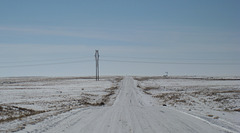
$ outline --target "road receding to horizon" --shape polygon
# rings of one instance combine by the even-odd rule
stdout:
[[[155,105],[152,97],[145,94],[137,87],[137,82],[131,77],[126,77],[120,82],[118,94],[115,101],[112,105],[108,106],[87,107],[73,110],[48,119],[35,125],[31,125],[20,131],[21,132],[52,132],[83,133],[162,133],[177,133],[181,132],[188,133],[201,133],[203,132],[208,133],[235,132],[228,129],[212,124],[205,120],[195,116],[184,113],[180,111],[174,110],[164,106]]]

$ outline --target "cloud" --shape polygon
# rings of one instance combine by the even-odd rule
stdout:
[[[23,28],[7,27],[0,27],[0,30],[8,31],[19,32],[23,32],[31,34],[38,34],[49,35],[66,36],[76,37],[89,38],[103,39],[107,37],[105,36],[104,35],[97,32],[93,33],[94,32],[77,31],[79,32],[73,31],[64,30],[54,29],[47,29],[31,28]]]
[[[101,29],[97,28],[95,29],[90,27],[82,28],[83,29],[63,28],[50,27],[40,28],[31,28],[27,27],[23,28],[13,27],[0,27],[0,31],[7,31],[17,33],[23,33],[33,35],[47,35],[54,36],[73,37],[90,39],[110,41],[124,42],[128,42],[128,44],[134,43],[151,45],[170,45],[168,44],[175,45],[182,45],[187,43],[191,43],[193,44],[197,42],[208,42],[208,41],[212,42],[212,40],[216,40],[216,36],[213,36],[213,34],[207,34],[200,32],[192,31],[186,30],[188,31],[175,31],[179,29],[163,29],[165,30],[157,29],[159,30],[153,29],[148,29],[147,27],[139,28],[133,27],[121,29],[120,28],[110,29],[107,27]],[[218,36],[217,34],[218,40],[222,38]]]
[[[10,44],[0,43],[0,50],[3,55],[3,53],[8,54],[24,54],[28,53],[29,55],[33,54],[45,54],[64,53],[81,53],[94,52],[95,49],[98,49],[107,53],[108,54],[122,54],[126,53],[133,54],[138,54],[149,53],[147,54],[158,52],[162,50],[157,48],[159,47],[147,46],[139,46],[137,47],[133,45],[127,46],[129,45],[111,45],[113,46],[105,45],[97,45],[77,44],[70,44],[66,45],[62,44],[63,45],[53,44]]]
[[[62,46],[58,45],[54,46],[53,44],[45,44],[46,47],[55,47],[53,48],[38,48],[42,51],[48,52],[48,49],[55,49],[54,52],[61,52],[60,49],[72,51],[77,51],[83,47],[87,48],[96,49],[101,49],[111,51],[121,51],[137,53],[146,53],[149,51],[156,53],[158,52],[165,53],[171,53],[178,52],[176,53],[187,52],[239,52],[239,45],[240,41],[238,38],[238,33],[230,32],[207,31],[199,29],[199,27],[184,27],[180,28],[178,27],[156,28],[152,27],[149,29],[146,27],[141,28],[137,27],[129,28],[130,29],[125,28],[121,29],[115,28],[110,29],[109,27],[102,28],[93,28],[89,27],[81,28],[68,28],[55,27],[33,28],[25,27],[21,28],[13,27],[6,27],[0,26],[0,33],[4,34],[4,31],[26,33],[26,34],[47,35],[51,38],[51,36],[69,37],[84,38],[95,40],[96,44],[104,44],[104,41],[112,41],[107,45],[80,44],[76,46],[81,45],[81,48],[72,45],[69,48],[69,44],[64,44],[67,46]],[[18,44],[21,45],[33,45],[31,44]],[[34,47],[30,49],[35,49]]]
[[[104,40],[111,41],[133,42],[138,42],[145,41],[141,38],[145,37],[135,31],[129,30],[126,29],[125,31],[121,30],[117,30],[99,29],[85,28],[81,29],[63,28],[56,28],[52,27],[45,29],[47,28],[26,28],[8,27],[0,27],[0,32],[9,31],[9,32],[30,34],[43,35],[61,36],[66,37],[74,37],[90,39]]]

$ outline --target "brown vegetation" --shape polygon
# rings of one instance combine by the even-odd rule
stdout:
[[[29,116],[45,112],[43,111],[37,111],[29,109],[19,107],[15,106],[4,105],[0,105],[0,116],[5,116],[0,119],[0,123],[3,122],[11,121],[17,119],[19,119]]]

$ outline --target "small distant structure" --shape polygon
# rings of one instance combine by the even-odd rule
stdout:
[[[165,72],[165,75],[162,76],[166,78],[168,77],[168,72]]]

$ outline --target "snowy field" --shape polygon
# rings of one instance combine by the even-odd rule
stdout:
[[[14,131],[23,132],[62,132],[103,133],[110,132],[127,133],[136,132],[140,133],[151,132],[234,132],[240,132],[240,77],[192,77],[180,76],[178,77],[134,77],[135,81],[130,77],[102,77],[98,82],[92,77],[29,77],[7,78],[0,78],[0,132],[10,132]]]
[[[93,77],[58,77],[54,78],[42,77],[20,77],[18,78],[0,78],[0,132],[11,131],[18,131],[25,128],[24,127],[29,124],[33,125],[46,119],[49,117],[58,115],[60,114],[74,109],[87,107],[90,106],[101,106],[107,104],[111,104],[115,96],[116,98],[115,92],[117,88],[117,84],[120,80],[119,77],[106,77],[97,82],[95,80]]]
[[[145,94],[150,95],[157,100],[157,103],[163,106],[167,106],[171,108],[185,112],[206,120],[217,125],[230,129],[234,128],[239,129],[240,125],[240,77],[185,77],[181,76],[179,77],[134,77],[138,82],[137,86],[143,90]]]

